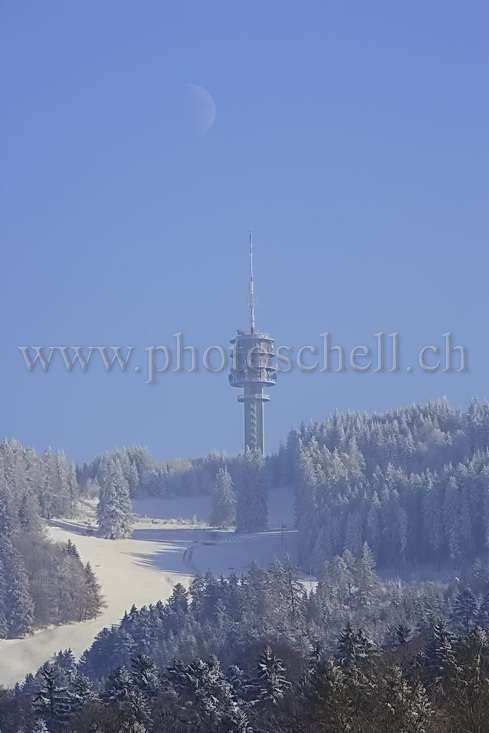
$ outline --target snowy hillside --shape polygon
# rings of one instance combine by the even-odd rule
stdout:
[[[275,489],[269,493],[269,531],[237,535],[233,532],[219,531],[192,521],[194,517],[204,522],[208,517],[209,505],[208,497],[196,497],[173,500],[143,499],[134,502],[134,511],[138,516],[131,539],[109,540],[81,534],[79,523],[67,521],[52,522],[48,532],[53,540],[66,543],[70,539],[77,547],[83,562],[90,562],[102,586],[106,606],[101,615],[94,620],[49,628],[24,639],[0,641],[0,684],[10,686],[35,670],[54,653],[61,649],[71,648],[77,657],[90,646],[97,633],[104,627],[118,622],[124,613],[134,604],[138,607],[169,598],[177,581],[186,584],[196,571],[204,573],[209,567],[216,575],[245,572],[253,560],[264,566],[287,553],[295,558],[296,534],[293,525],[293,491]]]

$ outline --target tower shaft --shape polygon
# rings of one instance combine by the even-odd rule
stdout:
[[[258,387],[258,385],[247,385],[244,386],[244,393],[238,399],[244,403],[244,422],[245,448],[253,451],[257,450],[264,454],[264,402],[263,387]]]

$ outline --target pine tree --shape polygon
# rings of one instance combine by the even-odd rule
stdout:
[[[468,581],[469,586],[473,592],[479,595],[483,595],[489,591],[489,572],[479,559],[477,559],[471,569]]]
[[[404,624],[399,624],[395,629],[396,646],[402,647],[406,645],[411,640],[412,636],[412,629],[408,626]]]
[[[235,698],[240,705],[254,701],[259,697],[261,691],[261,687],[260,683],[245,672],[236,665],[231,665],[228,669],[227,677],[233,691]]]
[[[42,719],[37,719],[35,723],[33,729],[32,727],[30,733],[49,733],[49,731],[45,723]]]
[[[24,695],[32,700],[34,696],[38,691],[38,685],[32,673],[28,673],[25,678],[23,682],[21,688],[23,696]]]
[[[340,666],[348,668],[356,666],[368,659],[376,653],[375,647],[365,634],[362,629],[355,633],[349,621],[345,628],[341,631],[336,651],[335,658]]]
[[[58,674],[58,681],[63,684],[70,685],[76,674],[76,663],[75,658],[71,649],[66,649],[68,650],[60,651],[52,657],[51,663],[53,668]]]
[[[478,623],[481,627],[485,629],[489,629],[489,592],[484,595],[480,604],[478,615]]]
[[[178,583],[174,586],[172,594],[168,601],[168,605],[170,609],[176,613],[186,614],[188,610],[188,593],[184,586],[180,583]]]
[[[76,513],[77,503],[79,488],[74,465],[70,464],[68,469],[67,482],[67,495],[69,507],[69,517],[74,517]]]
[[[75,714],[81,710],[86,704],[90,700],[94,697],[94,694],[92,684],[88,677],[80,673],[73,678],[71,686],[72,700],[72,712]]]
[[[445,531],[447,539],[450,558],[457,562],[461,555],[460,520],[460,495],[456,479],[452,476],[449,480],[445,491],[444,510],[443,514]]]
[[[375,559],[366,541],[363,545],[361,556],[356,564],[357,571],[356,575],[356,579],[358,586],[358,592],[360,603],[364,606],[370,605],[378,594],[380,587],[380,581],[375,569]]]
[[[145,654],[137,654],[132,660],[132,678],[133,684],[147,696],[154,696],[158,691],[160,686],[157,669],[153,660]]]
[[[268,572],[269,584],[269,590],[274,600],[274,615],[276,615],[276,624],[278,625],[282,623],[287,619],[291,625],[297,625],[304,616],[305,612],[306,592],[302,583],[299,581],[297,572],[290,562],[288,555],[283,562],[276,560],[270,565]]]
[[[84,572],[86,588],[84,595],[83,603],[84,607],[81,615],[83,620],[94,618],[100,611],[104,604],[101,591],[101,587],[89,562],[84,566]]]
[[[479,628],[473,628],[469,633],[457,641],[457,666],[452,671],[448,681],[447,712],[453,726],[453,730],[460,731],[483,732],[487,730],[489,703],[489,639],[487,633]]]
[[[335,595],[340,604],[350,604],[352,595],[354,583],[353,577],[356,570],[356,564],[354,559],[348,551],[345,551],[342,556],[336,556],[333,560],[324,567],[319,587],[322,591],[323,587],[329,595]]]
[[[368,717],[374,724],[376,731],[396,731],[410,733],[424,733],[431,728],[433,720],[433,708],[428,698],[426,691],[420,683],[406,679],[399,667],[394,666],[387,669],[383,674],[379,673],[372,682],[375,686],[372,690],[368,689],[370,679],[361,697],[370,699],[371,713]]]
[[[133,689],[133,683],[130,675],[126,667],[120,666],[112,671],[109,675],[106,681],[103,692],[103,698],[109,702],[116,702],[128,699],[130,693]]]
[[[376,491],[374,491],[367,517],[367,529],[366,540],[375,557],[379,558],[379,554],[381,545],[381,511],[380,502]]]
[[[71,695],[66,686],[60,684],[60,674],[54,665],[47,663],[40,669],[40,689],[33,701],[34,709],[38,712],[57,722],[64,722],[69,718],[71,711]]]
[[[281,660],[277,658],[269,645],[267,645],[257,660],[257,669],[258,667],[257,679],[261,689],[260,694],[260,699],[272,702],[274,704],[283,696],[291,684],[287,679],[285,675],[285,668]]]
[[[8,627],[8,635],[13,638],[19,637],[28,631],[33,621],[34,606],[29,587],[29,583],[23,560],[6,535],[0,538],[0,569],[4,572],[3,580],[0,584],[3,588],[3,601],[4,613]]]
[[[226,467],[219,469],[212,493],[212,506],[210,518],[210,525],[218,527],[230,527],[236,524],[236,500],[234,494],[234,489],[232,479]]]
[[[439,685],[443,686],[454,670],[455,668],[455,652],[453,646],[453,637],[446,628],[446,624],[441,620],[438,620],[433,627],[424,652],[424,660],[426,672],[426,685],[428,689]]]
[[[134,688],[129,691],[127,699],[123,706],[125,710],[127,710],[129,717],[129,722],[132,726],[136,725],[143,726],[143,729],[152,728],[153,724],[150,706],[148,698],[144,695],[142,691],[136,688]],[[138,730],[133,727],[132,730]]]
[[[248,730],[246,717],[239,707],[234,697],[231,685],[224,679],[218,659],[213,655],[205,661],[198,659],[190,665],[188,669],[191,685],[198,702],[198,721],[204,730],[219,730],[232,731],[236,733],[244,733]]]
[[[40,513],[39,503],[36,496],[30,493],[25,493],[21,499],[18,511],[18,523],[22,531],[27,532],[37,531],[39,529],[40,525],[39,519]]]
[[[453,603],[452,620],[457,628],[463,631],[468,632],[470,628],[475,622],[478,614],[477,601],[475,596],[471,590],[467,588],[457,594]]]
[[[102,478],[99,502],[97,508],[98,522],[103,536],[110,539],[130,537],[131,531],[132,510],[129,493],[129,487],[118,462],[113,459],[109,459],[105,463]]]
[[[362,519],[360,512],[356,511],[353,511],[347,515],[345,533],[345,549],[354,555],[359,555],[361,551],[363,542]]]
[[[77,549],[75,544],[69,539],[68,540],[65,547],[66,547],[66,551],[69,556],[76,558],[74,559],[80,560],[80,556]]]

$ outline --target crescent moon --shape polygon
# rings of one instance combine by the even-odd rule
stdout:
[[[199,85],[189,83],[185,85],[186,96],[188,101],[189,110],[192,120],[193,126],[198,135],[203,135],[207,133],[214,123],[216,116],[216,108],[214,100],[208,91]]]

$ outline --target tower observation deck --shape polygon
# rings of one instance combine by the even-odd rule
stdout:
[[[267,334],[261,333],[255,329],[255,302],[253,272],[253,255],[252,234],[250,230],[249,243],[250,267],[249,300],[250,324],[249,332],[238,331],[238,335],[230,341],[232,345],[231,352],[232,361],[229,382],[231,386],[243,389],[243,394],[238,396],[238,401],[244,403],[244,427],[245,449],[264,451],[264,403],[271,398],[264,391],[266,387],[270,387],[276,385],[276,371],[272,361],[274,354],[274,340]]]

